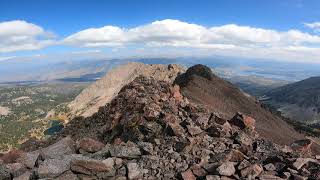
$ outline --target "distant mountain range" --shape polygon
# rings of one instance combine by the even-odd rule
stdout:
[[[283,86],[272,90],[266,94],[267,99],[266,103],[270,104],[278,109],[285,116],[298,121],[310,123],[320,123],[320,77],[312,77],[301,81]]]
[[[320,64],[295,63],[291,63],[279,61],[273,61],[249,59],[242,59],[230,57],[213,56],[215,57],[188,57],[166,58],[139,58],[113,59],[88,59],[52,60],[48,60],[39,58],[20,60],[11,59],[13,60],[0,61],[0,83],[9,82],[9,83],[49,81],[57,80],[68,81],[94,81],[102,76],[111,69],[116,66],[121,64],[125,64],[129,62],[139,62],[147,64],[179,64],[188,67],[200,63],[214,69],[214,72],[221,77],[228,79],[234,79],[243,81],[244,77],[249,77],[250,79],[265,78],[274,81],[278,81],[281,83],[301,80],[313,76],[319,76]]]

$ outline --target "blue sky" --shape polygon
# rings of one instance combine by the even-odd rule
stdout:
[[[107,56],[111,56],[162,55],[167,56],[209,55],[242,56],[250,58],[258,58],[262,56],[271,59],[280,59],[292,61],[305,61],[320,62],[315,56],[319,56],[320,38],[319,34],[320,26],[320,0],[282,0],[245,0],[241,1],[229,0],[199,0],[195,1],[187,0],[121,0],[108,1],[84,0],[3,0],[0,3],[0,60],[16,57],[61,53],[71,54],[76,53],[88,53],[94,55],[103,53]]]

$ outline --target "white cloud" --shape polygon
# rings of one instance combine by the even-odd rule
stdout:
[[[125,40],[125,36],[123,30],[117,27],[113,26],[105,26],[101,28],[92,28],[81,31],[70,36],[64,39],[64,42],[67,44],[84,46],[85,47],[106,46],[117,46],[122,44]]]
[[[320,62],[320,57],[315,57],[315,55],[320,55],[319,51],[320,47],[320,36],[307,33],[297,30],[292,29],[287,31],[279,31],[271,29],[265,29],[248,26],[242,26],[234,24],[229,24],[221,26],[207,27],[195,24],[184,22],[178,20],[166,19],[167,20],[156,21],[149,24],[143,25],[128,29],[114,26],[105,26],[101,28],[91,28],[76,33],[64,39],[64,43],[82,47],[123,47],[131,45],[135,45],[147,47],[169,47],[190,48],[207,50],[210,52],[225,55],[235,54],[253,57],[267,57],[280,59],[307,60],[316,60]],[[319,24],[307,25],[316,28]]]
[[[312,23],[304,23],[305,26],[312,29],[317,32],[320,32],[320,22],[314,22]]]
[[[109,25],[98,28],[91,28],[82,30],[68,36],[57,43],[50,33],[37,25],[23,21],[12,21],[0,23],[0,53],[27,50],[34,50],[53,45],[68,45],[78,47],[86,47],[90,51],[91,48],[97,49],[100,47],[109,47],[114,54],[124,54],[131,51],[130,49],[144,48],[144,51],[138,51],[142,53],[153,52],[158,52],[162,54],[166,52],[171,53],[170,49],[174,49],[177,54],[190,54],[194,56],[215,54],[220,55],[227,55],[256,58],[267,58],[300,61],[313,61],[320,62],[320,35],[308,33],[299,30],[291,29],[284,31],[280,31],[273,29],[266,29],[249,26],[243,26],[235,24],[229,24],[218,26],[209,27],[177,20],[167,19],[129,28],[120,27]],[[316,30],[320,28],[320,23],[305,23],[306,26]],[[152,51],[159,48],[159,51]]]
[[[34,24],[19,20],[14,20],[16,21],[12,21],[0,22],[0,53],[28,50],[36,50],[54,44],[55,42],[52,38],[53,34],[44,30],[43,28]]]

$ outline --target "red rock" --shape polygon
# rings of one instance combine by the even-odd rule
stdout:
[[[236,171],[234,165],[234,163],[232,162],[224,162],[226,163],[222,163],[217,169],[217,171],[220,175],[225,176],[232,176],[235,172]]]
[[[109,172],[113,170],[113,164],[111,163],[106,163],[102,161],[94,160],[72,160],[71,163],[71,170],[75,172],[84,174],[88,175],[92,175],[96,174],[100,172]]]
[[[229,154],[228,157],[229,155],[229,161],[236,162],[240,162],[244,160],[246,158],[247,158],[242,152],[238,150],[232,149]]]
[[[253,129],[254,131],[255,127],[255,119],[254,119],[251,117],[250,117],[238,112],[229,122],[234,125],[237,126],[242,129],[246,128]]]
[[[181,176],[183,180],[196,180],[196,178],[190,169],[188,169],[188,170],[181,173]]]
[[[89,138],[85,138],[81,139],[78,143],[78,148],[87,152],[93,153],[99,151],[104,148],[105,145],[102,143],[96,140]]]
[[[176,119],[176,117],[172,115],[169,115],[167,114],[164,119],[167,124],[169,125],[166,130],[169,135],[182,136],[184,134],[184,130],[182,126],[178,123],[178,119]]]
[[[241,169],[241,173],[240,171],[242,177],[254,178],[260,175],[263,171],[263,169],[261,165],[257,164],[252,164],[254,165],[249,166],[246,168],[242,170]]]
[[[174,98],[178,101],[182,101],[183,97],[180,92],[180,87],[178,85],[174,85],[171,89],[171,93],[173,98]]]
[[[2,156],[0,159],[4,162],[3,163],[7,164],[10,163],[15,163],[17,159],[21,157],[24,152],[20,150],[12,150]]]
[[[143,116],[147,119],[147,120],[152,121],[159,117],[161,109],[161,108],[158,104],[154,103],[150,103],[150,104],[147,105],[149,106],[145,106],[143,110],[144,110]]]
[[[208,174],[201,166],[197,165],[193,165],[190,169],[192,170],[193,174],[197,176],[198,177],[202,177],[207,175]]]
[[[187,125],[188,132],[193,136],[197,135],[203,132],[201,128],[199,126],[193,125]]]

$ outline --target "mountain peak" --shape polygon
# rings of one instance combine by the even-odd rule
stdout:
[[[26,165],[38,173],[29,174],[29,179],[36,178],[80,179],[84,178],[99,179],[180,179],[184,180],[232,178],[245,179],[257,178],[262,179],[278,179],[282,177],[290,178],[290,176],[307,176],[312,179],[317,179],[319,170],[319,162],[314,158],[303,158],[310,157],[311,141],[297,141],[290,147],[285,148],[259,136],[255,129],[255,120],[247,115],[238,113],[231,119],[225,119],[218,116],[203,105],[191,102],[181,94],[178,86],[166,81],[160,80],[150,77],[138,76],[133,81],[122,87],[117,96],[109,103],[99,108],[98,112],[87,118],[76,118],[70,121],[63,131],[47,140],[47,146],[36,151],[30,152],[16,152],[15,156],[8,154],[4,155],[5,163],[16,162]],[[276,168],[280,163],[282,168]],[[3,170],[10,172],[9,168]],[[283,172],[290,172],[284,175]]]
[[[188,69],[185,74],[188,78],[189,77],[193,75],[196,75],[207,79],[211,81],[214,76],[214,75],[212,71],[209,67],[206,66],[201,64],[196,64],[198,65],[195,65],[189,68]]]

